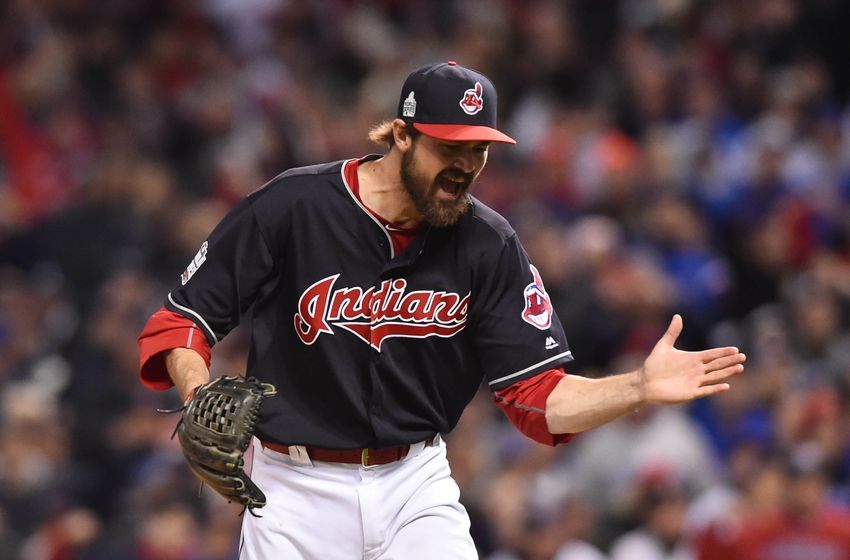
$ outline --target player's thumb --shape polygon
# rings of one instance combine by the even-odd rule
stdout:
[[[672,319],[667,329],[660,342],[672,347],[675,343],[682,330],[683,326],[682,318],[679,314],[675,314]]]

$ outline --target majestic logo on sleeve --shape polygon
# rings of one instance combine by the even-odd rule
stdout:
[[[459,103],[464,112],[469,115],[475,115],[483,109],[483,88],[480,82],[476,82],[474,88],[468,89],[465,92]]]
[[[524,289],[525,306],[522,315],[522,319],[533,326],[541,330],[545,330],[550,327],[553,313],[553,309],[549,296],[545,290],[543,283],[538,270],[532,265],[529,266],[533,276],[533,282]]]
[[[405,279],[384,280],[378,288],[372,287],[365,290],[359,287],[348,287],[333,289],[339,273],[318,281],[307,288],[299,298],[298,311],[293,318],[296,332],[304,344],[312,345],[322,333],[334,335],[333,326],[345,329],[380,352],[382,342],[391,337],[425,338],[432,336],[450,337],[461,331],[466,325],[470,297],[448,292],[426,290],[406,292],[407,283]]]

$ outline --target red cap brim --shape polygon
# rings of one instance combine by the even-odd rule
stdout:
[[[454,141],[499,142],[503,143],[516,144],[514,139],[499,131],[493,128],[484,126],[449,124],[439,124],[413,123],[413,126],[419,131],[427,135],[441,140]]]

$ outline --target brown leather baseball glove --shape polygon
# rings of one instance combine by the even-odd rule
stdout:
[[[260,382],[254,378],[223,376],[199,387],[184,409],[176,430],[184,455],[190,468],[197,477],[227,499],[241,503],[250,511],[266,505],[266,497],[244,471],[244,455],[253,435],[259,409],[263,398],[272,396],[277,392],[273,385]]]

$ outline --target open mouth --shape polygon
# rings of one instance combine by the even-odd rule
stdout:
[[[456,199],[464,193],[469,182],[463,177],[442,176],[437,179],[437,184],[440,190],[451,198]]]

